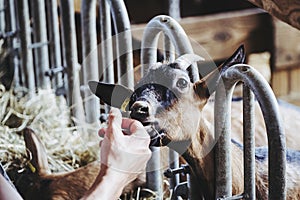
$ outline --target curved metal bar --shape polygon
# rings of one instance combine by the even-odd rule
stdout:
[[[133,68],[132,43],[132,37],[130,27],[130,23],[126,8],[124,2],[119,0],[109,0],[113,20],[115,29],[116,31],[117,49],[118,73],[119,77],[123,77],[119,80],[120,84],[121,84],[133,89],[134,85]]]
[[[254,95],[250,88],[244,84],[243,87],[243,132],[244,154],[244,199],[247,200],[255,200],[256,198],[255,183],[255,142],[254,138],[255,130],[255,122],[254,118],[255,112],[255,106]]]
[[[216,90],[215,99],[214,119],[215,123],[215,137],[218,141],[215,147],[215,187],[215,198],[217,199],[220,197],[228,197],[232,196],[232,182],[231,159],[231,140],[230,136],[231,122],[230,117],[231,99],[233,92],[235,82],[233,82],[227,87],[228,84],[223,83],[224,80],[220,81]]]
[[[268,138],[269,158],[268,163],[269,161],[269,199],[285,199],[286,195],[286,160],[285,137],[284,132],[279,113],[278,105],[275,96],[266,80],[254,69],[248,65],[242,64],[237,64],[222,73],[222,80],[217,87],[215,107],[215,123],[216,121],[215,127],[216,137],[220,135],[216,151],[216,182],[217,186],[216,190],[216,197],[231,195],[231,178],[226,181],[224,178],[231,174],[231,169],[230,160],[227,155],[231,154],[229,146],[230,146],[230,112],[225,109],[229,109],[231,104],[232,90],[237,82],[241,81],[253,91],[260,105],[265,121]],[[227,174],[222,177],[220,172]],[[219,183],[223,183],[224,185],[218,186]]]
[[[34,42],[37,43],[47,43],[48,42],[47,38],[46,19],[45,4],[44,0],[32,0],[31,7],[32,16],[33,24],[33,34]],[[44,89],[49,89],[50,87],[50,79],[44,75],[47,70],[49,70],[48,45],[42,45],[34,50],[35,56],[35,71],[36,77],[37,87],[40,87]]]
[[[85,86],[87,86],[89,80],[99,80],[98,64],[97,49],[97,41],[96,28],[95,30],[96,24],[96,6],[97,0],[82,0],[81,7],[81,18],[82,36],[82,40],[83,70],[84,71],[83,76],[83,81]],[[86,100],[85,103],[86,121],[89,123],[95,123],[99,121],[98,119],[100,115],[100,110],[99,101],[97,97],[91,93],[91,91],[86,88],[84,92]]]
[[[153,18],[146,26],[144,31],[143,36],[141,47],[141,57],[142,71],[142,75],[147,72],[149,65],[157,62],[157,54],[156,54],[159,35],[162,32],[171,40],[175,47],[175,49],[179,55],[189,53],[194,53],[190,42],[185,32],[178,22],[172,18],[168,16],[164,15],[160,15]],[[192,65],[192,82],[199,80],[199,74],[198,69],[196,65]]]

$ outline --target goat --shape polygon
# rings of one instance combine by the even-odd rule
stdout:
[[[100,162],[96,161],[92,162],[85,166],[75,170],[75,171],[64,173],[60,173],[52,174],[50,171],[47,160],[47,156],[46,151],[44,146],[32,129],[26,128],[23,133],[26,147],[31,154],[32,159],[30,161],[32,171],[21,174],[19,178],[15,181],[15,185],[18,190],[23,198],[33,200],[49,199],[54,200],[61,199],[80,199],[92,185],[100,170]],[[132,191],[136,186],[139,186],[146,181],[144,181],[144,177],[140,176],[139,178],[124,188],[124,193]]]
[[[213,148],[215,141],[212,130],[212,124],[203,117],[202,112],[210,96],[214,91],[221,72],[235,64],[243,62],[245,57],[244,48],[240,47],[231,57],[215,70],[200,80],[192,83],[189,76],[192,63],[201,59],[197,56],[185,55],[178,58],[172,63],[157,63],[151,66],[148,72],[139,82],[133,91],[123,86],[96,82],[89,82],[91,90],[106,103],[119,108],[130,111],[130,117],[141,121],[148,131],[152,139],[151,145],[158,146],[162,146],[167,145],[182,154],[183,158],[187,161],[191,168],[191,180],[192,198],[198,199],[202,198],[207,199],[214,199],[214,187],[215,183],[214,162],[214,153]],[[300,153],[296,151],[292,152],[288,151],[288,155],[294,155],[287,161],[287,193],[288,199],[298,199],[300,196],[300,173],[296,169],[300,167]],[[232,194],[239,194],[243,192],[243,159],[241,146],[232,141]],[[256,168],[256,193],[258,199],[267,199],[268,194],[267,187],[267,177],[266,158],[267,150],[257,151]]]

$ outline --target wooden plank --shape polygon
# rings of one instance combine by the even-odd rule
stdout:
[[[272,18],[265,12],[260,9],[247,9],[249,10],[238,11],[218,14],[184,18],[179,21],[186,33],[193,40],[194,52],[206,57],[211,57],[215,60],[222,60],[230,56],[239,45],[244,44],[247,53],[267,51],[272,51],[273,47],[273,40],[272,33],[273,29],[272,22]],[[139,24],[137,25],[132,25],[133,35],[136,38],[141,39],[143,30],[146,24]],[[208,55],[206,56],[202,54],[203,49],[207,51]]]
[[[274,92],[276,96],[283,96],[288,95],[290,90],[289,83],[289,71],[287,71],[281,70],[283,71],[276,72],[273,74],[272,83],[272,87]]]
[[[300,68],[296,69],[298,68],[295,69],[291,71],[291,84],[290,82],[291,88],[291,93],[298,93],[300,96]],[[300,63],[299,66],[300,67]]]
[[[247,0],[250,2],[261,8],[262,8],[268,12],[272,15],[298,29],[300,29],[300,5],[299,0],[281,0],[283,1],[275,0]]]
[[[275,19],[274,18],[275,34],[275,63],[276,69],[287,68],[293,66],[294,66],[299,63],[300,63],[300,31],[279,20]]]

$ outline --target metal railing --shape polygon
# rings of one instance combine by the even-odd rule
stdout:
[[[244,83],[243,100],[243,108],[244,118],[243,122],[244,136],[244,185],[245,189],[244,194],[241,194],[239,199],[255,199],[255,158],[254,135],[254,98],[252,92],[254,93],[257,100],[260,105],[265,121],[269,144],[268,142],[269,182],[269,199],[285,199],[286,195],[286,177],[285,137],[278,109],[278,104],[272,90],[266,80],[256,70],[249,66],[244,64],[238,64],[228,69],[223,73],[222,78],[217,88],[215,100],[215,138],[219,137],[216,147],[216,189],[215,198],[232,197],[232,183],[231,160],[231,137],[230,132],[231,128],[230,123],[230,108],[234,86],[240,81]]]

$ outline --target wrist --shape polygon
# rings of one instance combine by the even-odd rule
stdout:
[[[117,170],[106,166],[107,165],[101,164],[101,169],[93,185],[83,199],[118,199],[120,195],[121,195],[124,188],[127,184],[134,180],[137,175],[127,173],[123,172]]]

